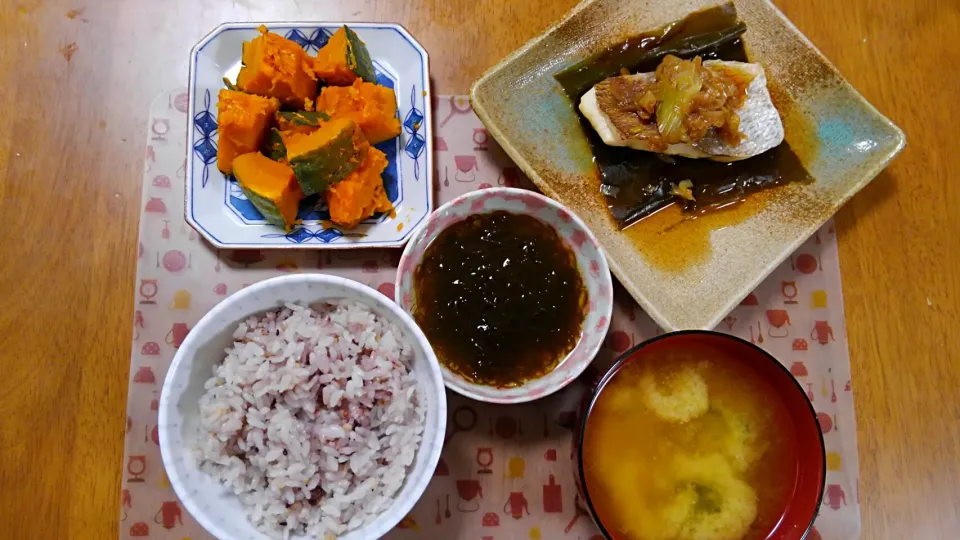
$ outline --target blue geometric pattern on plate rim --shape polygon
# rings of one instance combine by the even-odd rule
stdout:
[[[292,29],[285,34],[284,37],[299,44],[307,53],[315,53],[326,44],[328,40],[332,35],[325,27],[318,27],[307,37],[300,29],[296,28]]]
[[[209,179],[209,169],[210,165],[216,162],[217,146],[213,139],[218,127],[214,115],[210,112],[211,98],[209,89],[205,90],[204,106],[204,110],[196,114],[193,119],[194,128],[200,133],[200,140],[193,145],[193,151],[203,162],[202,187],[205,187]]]
[[[419,181],[419,158],[423,153],[426,145],[426,141],[424,137],[418,133],[424,121],[424,116],[422,112],[416,108],[416,87],[412,85],[410,98],[411,104],[411,108],[403,122],[403,128],[409,135],[408,143],[405,147],[405,152],[414,162],[414,175],[416,180]]]
[[[348,23],[353,29],[392,30],[402,39],[411,45],[420,60],[421,97],[420,102],[422,109],[416,109],[416,85],[411,86],[411,108],[404,120],[404,130],[410,138],[404,148],[404,154],[413,161],[415,180],[419,182],[420,170],[420,159],[425,154],[425,164],[427,172],[432,168],[433,156],[424,150],[429,146],[419,131],[425,118],[423,111],[428,106],[426,102],[428,83],[428,58],[420,45],[400,27],[391,24],[369,23]],[[388,240],[359,240],[350,244],[359,246],[398,246],[403,244],[407,238],[429,214],[433,206],[432,185],[425,181],[422,186],[427,207],[399,238]],[[296,23],[265,23],[268,27],[290,29],[289,34],[296,30],[305,38],[310,48],[321,42],[318,38],[329,28],[338,28],[345,23],[330,22],[319,25]],[[189,221],[204,232],[209,238],[222,247],[239,246],[270,248],[284,245],[263,242],[223,242],[197,220],[193,207],[195,182],[189,182]],[[218,36],[226,32],[255,30],[261,23],[247,24],[228,23],[218,27],[205,37],[202,45],[194,50],[191,59],[191,86],[196,77],[197,58],[206,46]],[[323,243],[334,242],[342,238],[355,236],[356,233],[343,233],[336,229],[342,236],[334,234],[327,235],[327,240],[317,235],[324,229],[313,231],[305,230],[306,236],[295,238],[297,231],[291,233],[262,235],[270,238],[283,237],[290,243],[297,245],[315,239]],[[209,152],[202,154],[195,146],[213,137],[213,132],[209,130],[205,133],[196,124],[196,118],[192,118],[188,137],[194,151],[208,170]],[[188,179],[194,177],[195,160],[189,159]],[[196,88],[190,88],[191,103],[196,103]],[[201,140],[196,142],[193,130],[200,130]],[[308,38],[303,32],[304,28],[313,30]],[[209,172],[202,180],[202,188],[209,177]],[[408,121],[419,116],[420,121],[411,121],[407,127]],[[205,110],[209,110],[209,102],[205,102]],[[303,46],[303,42],[293,39]]]
[[[338,227],[330,227],[311,230],[304,226],[288,233],[275,233],[262,236],[268,238],[283,238],[295,244],[302,244],[310,242],[310,240],[317,240],[321,243],[327,244],[344,237],[363,237],[363,233],[342,232]]]

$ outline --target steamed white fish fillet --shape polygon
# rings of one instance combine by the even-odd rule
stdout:
[[[720,64],[728,71],[736,71],[752,79],[746,89],[746,98],[742,106],[734,111],[740,116],[739,130],[744,136],[738,145],[730,146],[711,130],[705,137],[691,144],[681,143],[668,145],[665,150],[653,150],[645,139],[623,137],[606,112],[600,108],[596,96],[596,86],[588,91],[582,98],[579,105],[581,111],[607,145],[627,147],[640,150],[693,158],[704,158],[716,161],[737,161],[758,155],[781,144],[784,138],[784,129],[779,113],[773,104],[767,86],[767,81],[763,67],[759,64],[716,60],[703,61],[704,68]],[[655,72],[624,76],[648,83],[656,81]]]

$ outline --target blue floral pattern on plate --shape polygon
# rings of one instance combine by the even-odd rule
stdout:
[[[334,226],[312,230],[306,227],[300,227],[289,233],[284,234],[280,233],[264,235],[269,238],[283,238],[290,242],[297,244],[303,244],[315,240],[325,244],[332,242],[345,237],[363,237],[362,233],[343,232],[338,228]]]
[[[194,143],[193,150],[203,163],[203,170],[201,184],[205,188],[209,178],[209,167],[216,162],[217,148],[217,143],[212,139],[217,131],[217,125],[215,117],[210,111],[210,105],[211,101],[210,90],[205,90],[204,106],[204,110],[196,114],[193,118],[193,122],[194,128],[198,131],[200,136],[198,141]]]
[[[405,118],[403,124],[403,128],[409,136],[405,149],[406,154],[414,161],[414,176],[419,182],[419,161],[426,145],[426,141],[423,136],[419,134],[423,124],[424,117],[422,112],[416,108],[416,86],[411,87],[410,104],[410,109]]]
[[[309,38],[301,29],[293,29],[286,33],[285,38],[297,43],[307,52],[314,55],[325,45],[332,34],[321,28],[318,28],[309,33]]]
[[[191,54],[190,107],[191,127],[188,134],[191,151],[187,161],[186,218],[202,235],[218,247],[279,248],[296,246],[317,248],[398,247],[403,245],[411,232],[432,210],[432,158],[428,141],[432,141],[429,105],[427,59],[425,51],[401,28],[395,25],[349,24],[367,44],[373,58],[378,84],[394,89],[398,96],[398,114],[403,119],[401,137],[375,145],[387,155],[388,165],[383,174],[385,192],[396,208],[396,217],[376,214],[354,229],[346,230],[333,226],[322,198],[312,197],[303,201],[298,212],[302,224],[293,232],[284,232],[268,224],[242,192],[232,176],[222,174],[216,167],[217,142],[216,99],[224,78],[233,79],[238,73],[242,42],[256,36],[258,23],[222,25],[196,46]],[[315,54],[342,24],[287,23],[269,25],[271,30],[297,43],[311,54]],[[206,46],[217,41],[216,48]]]

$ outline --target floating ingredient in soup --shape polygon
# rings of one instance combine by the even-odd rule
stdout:
[[[722,422],[718,424],[721,432],[718,437],[731,464],[737,471],[743,472],[749,469],[766,450],[767,446],[766,442],[759,440],[758,434],[751,422],[746,418],[721,404],[714,406],[713,411],[722,417]]]
[[[414,274],[414,318],[427,336],[441,362],[452,371],[475,383],[499,387],[517,386],[545,374],[555,367],[577,344],[588,303],[586,289],[574,254],[553,227],[531,216],[501,211],[495,211],[471,216],[445,229],[431,242]]]
[[[780,120],[783,110],[775,111],[776,99],[766,103],[768,82],[758,77],[763,71],[750,63],[740,37],[746,30],[731,3],[697,12],[657,30],[631,37],[556,75],[557,80],[573,103],[578,104],[596,86],[611,78],[623,81],[617,84],[629,87],[627,94],[638,94],[634,106],[637,118],[641,109],[656,121],[657,102],[652,102],[646,92],[633,91],[632,85],[649,86],[645,80],[661,66],[669,55],[693,63],[700,57],[701,67],[730,72],[722,78],[735,84],[749,79],[744,106],[764,113],[744,114],[742,108],[707,108],[707,117],[683,116],[678,130],[676,122],[664,123],[668,133],[682,141],[684,137],[696,139],[703,119],[714,121],[711,136],[700,140],[700,148],[685,141],[674,144],[686,150],[678,155],[639,152],[632,148],[607,144],[606,140],[634,146],[665,146],[658,123],[654,138],[650,121],[633,121],[633,128],[645,127],[641,133],[625,137],[600,115],[599,129],[608,131],[608,136],[602,137],[582,112],[580,118],[601,178],[601,189],[612,215],[622,229],[673,204],[679,204],[684,212],[691,214],[724,208],[744,200],[748,195],[792,182],[808,182],[812,179],[787,142],[777,143],[783,130]],[[687,158],[683,154],[708,155],[712,152],[750,158],[727,163]],[[763,106],[750,105],[752,85],[760,86],[766,94]],[[730,148],[735,139],[732,124],[738,121],[737,131],[744,135],[739,152]],[[717,91],[728,87],[728,82],[713,81]],[[667,66],[677,70],[683,65],[671,60]],[[625,121],[621,113],[621,127],[631,127]],[[692,104],[681,99],[672,99],[674,103]],[[624,71],[636,74],[622,77]],[[778,113],[776,119],[769,113]]]
[[[595,513],[610,536],[616,540],[721,540],[764,539],[776,527],[795,488],[798,463],[792,419],[776,392],[744,360],[707,344],[691,341],[682,349],[666,349],[656,342],[640,350],[604,385],[589,414],[582,449],[584,480]]]
[[[709,408],[709,399],[707,385],[703,378],[693,366],[684,365],[680,369],[670,373],[655,373],[652,368],[646,369],[640,378],[639,383],[645,405],[660,418],[669,422],[684,423],[703,415]]]
[[[728,461],[718,454],[710,454],[703,457],[677,456],[672,465],[681,491],[674,500],[675,505],[686,505],[687,517],[679,526],[678,537],[686,539],[718,540],[723,539],[736,540],[744,537],[757,515],[757,494],[751,486],[735,473]]]

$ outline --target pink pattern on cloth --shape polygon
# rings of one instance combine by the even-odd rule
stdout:
[[[121,491],[118,495],[119,537],[169,540],[212,539],[178,503],[164,473],[159,450],[153,439],[158,414],[151,406],[176,350],[172,345],[227,293],[288,270],[328,272],[354,279],[391,296],[399,251],[306,251],[220,252],[197,237],[183,220],[183,197],[168,195],[182,193],[186,124],[186,94],[179,90],[161,95],[153,104],[148,127],[156,117],[170,120],[167,140],[150,148],[149,171],[143,174],[143,194],[135,308],[140,313],[132,346],[128,415]],[[450,415],[465,407],[476,415],[475,427],[448,439],[438,471],[418,504],[399,527],[386,536],[387,540],[533,538],[535,527],[540,538],[572,540],[601,538],[589,518],[577,513],[571,460],[561,458],[570,453],[574,412],[585,388],[576,381],[562,391],[532,403],[512,406],[486,405],[448,392]],[[828,455],[827,492],[816,523],[819,537],[829,540],[849,540],[859,536],[858,467],[850,375],[835,234],[828,223],[738,306],[717,329],[755,342],[784,361],[807,391],[822,423]],[[436,117],[448,120],[437,129],[448,150],[436,154],[437,170],[469,171],[476,181],[437,181],[437,206],[483,185],[499,185],[506,182],[530,185],[490,136],[482,146],[472,138],[482,124],[470,110],[451,112],[452,97],[435,97]],[[658,334],[658,329],[622,288],[600,292],[600,296],[614,296],[614,310],[606,340],[590,371],[601,371],[625,350]],[[191,309],[174,310],[174,294],[182,290],[190,292]],[[517,426],[509,440],[496,435],[495,425]],[[585,237],[571,239],[589,252]],[[558,212],[560,220],[571,221],[571,216]],[[584,339],[599,340],[591,330]],[[443,217],[426,226],[441,226]],[[170,181],[153,182],[161,174]]]

